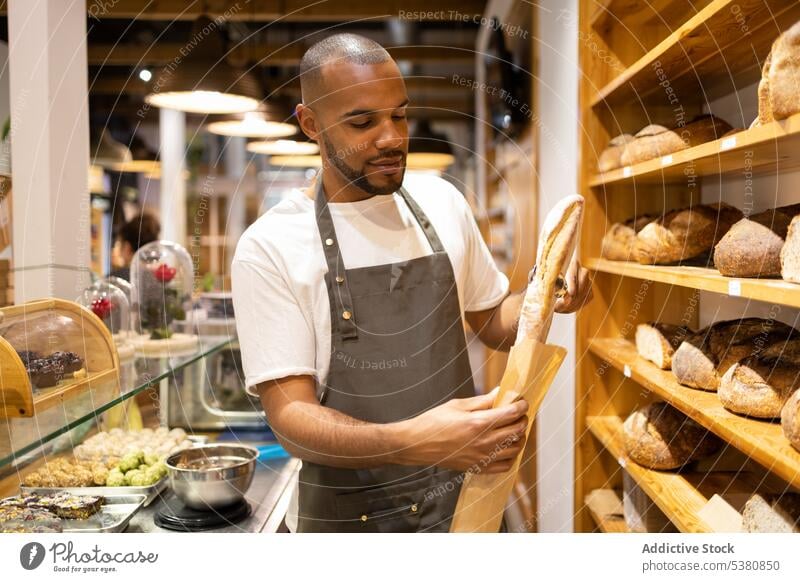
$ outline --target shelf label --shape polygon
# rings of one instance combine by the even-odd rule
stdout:
[[[665,166],[669,165],[673,163],[673,157],[670,153],[670,155],[663,156],[661,159],[661,166]]]
[[[734,135],[723,140],[720,146],[720,151],[724,151],[736,147],[737,141],[737,136]]]
[[[623,468],[626,468],[627,462],[625,458],[621,457],[619,457],[618,460],[619,465]]]
[[[731,296],[737,297],[741,296],[741,281],[737,280],[731,280],[728,284],[728,295]]]
[[[625,377],[630,378],[631,378],[632,372],[630,366],[626,363],[623,368],[623,373]]]
[[[627,178],[631,176],[632,175],[632,171],[630,166],[625,166],[623,169],[623,177]]]

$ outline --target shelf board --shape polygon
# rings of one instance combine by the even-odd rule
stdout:
[[[591,258],[585,261],[585,266],[591,270],[696,289],[793,307],[800,308],[800,285],[778,279],[734,278],[722,276],[717,270],[709,268],[682,266],[654,266],[622,261],[615,261],[599,258]]]
[[[679,384],[671,372],[662,370],[638,355],[635,345],[623,339],[594,339],[589,342],[590,350],[638,383],[696,421],[794,487],[800,488],[800,452],[794,449],[784,436],[779,423],[752,419],[734,414],[723,407],[716,393],[693,389]]]
[[[708,500],[690,481],[685,474],[665,471],[656,471],[643,467],[628,459],[622,441],[622,419],[612,416],[591,416],[586,419],[588,428],[598,440],[617,460],[621,466],[675,525],[683,533],[709,533],[713,531],[710,525],[699,517],[699,513],[706,504]]]
[[[598,526],[601,531],[605,533],[630,533],[625,522],[623,512],[623,503],[619,491],[612,489],[596,489],[587,494],[585,499],[585,503]]]
[[[590,104],[594,107],[603,103],[611,106],[639,101],[646,102],[650,96],[665,97],[664,89],[660,86],[655,64],[659,65],[679,101],[701,98],[706,102],[756,81],[760,76],[760,65],[778,34],[800,18],[800,3],[781,0],[714,0],[680,26],[664,40],[597,92]]]
[[[736,134],[662,157],[595,175],[589,184],[592,188],[634,181],[640,183],[679,183],[687,180],[687,172],[694,176],[707,176],[731,174],[741,175],[745,171],[761,174],[800,167],[800,114],[788,119],[741,131]]]

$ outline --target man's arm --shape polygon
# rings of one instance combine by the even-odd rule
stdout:
[[[259,384],[257,389],[269,423],[281,443],[289,453],[304,460],[330,466],[349,468],[365,468],[388,464],[438,466],[459,470],[465,470],[477,467],[488,473],[504,472],[509,469],[522,448],[528,420],[525,415],[528,407],[524,400],[495,409],[491,408],[495,393],[470,398],[454,399],[411,419],[395,423],[379,424],[362,421],[320,404],[316,399],[314,379],[310,376],[292,376]]]
[[[495,307],[487,310],[465,313],[465,318],[473,331],[485,345],[495,350],[502,351],[509,351],[516,337],[518,323],[524,297],[525,290],[518,293],[510,294],[499,304]],[[566,291],[564,296],[557,299],[554,310],[558,313],[570,313],[576,311],[592,299],[592,289],[587,270],[581,267],[579,261],[573,257],[565,277]]]

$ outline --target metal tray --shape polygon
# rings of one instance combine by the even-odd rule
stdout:
[[[78,495],[100,495],[108,498],[115,497],[122,497],[136,495],[140,495],[144,496],[144,501],[143,506],[148,506],[168,485],[168,476],[165,476],[153,485],[145,486],[118,486],[114,487],[104,486],[70,487],[39,487],[23,486],[19,489],[24,493],[30,493],[49,494],[63,492],[67,492]]]
[[[124,531],[131,519],[144,505],[146,495],[110,495],[105,498],[104,503],[96,514],[86,519],[62,519],[63,533],[115,533]]]

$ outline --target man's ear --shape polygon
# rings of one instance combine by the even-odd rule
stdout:
[[[319,133],[318,123],[314,112],[308,107],[301,103],[295,107],[295,113],[303,133],[310,139],[314,141],[318,141]]]

